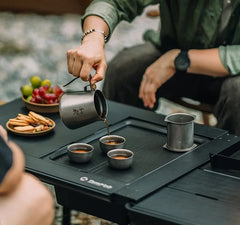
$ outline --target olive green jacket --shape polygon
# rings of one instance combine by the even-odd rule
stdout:
[[[155,42],[162,52],[175,48],[186,49],[206,49],[219,47],[220,57],[225,68],[233,75],[240,75],[240,0],[235,0],[231,17],[220,41],[218,35],[219,26],[221,18],[222,6],[223,5],[222,0],[94,0],[87,9],[83,17],[83,21],[88,15],[99,15],[108,24],[110,31],[110,37],[116,25],[122,20],[125,20],[130,22],[137,16],[141,14],[146,6],[156,4],[160,4],[161,20],[161,24],[160,37],[158,43]]]

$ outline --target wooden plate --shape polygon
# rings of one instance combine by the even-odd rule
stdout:
[[[36,132],[22,132],[14,130],[12,125],[9,125],[9,122],[6,123],[6,128],[11,132],[17,135],[24,136],[41,136],[47,134],[53,130],[55,126],[55,122],[52,120],[46,117],[45,118],[51,121],[53,125],[47,130]]]
[[[39,113],[55,113],[59,112],[59,103],[53,104],[42,104],[34,103],[27,101],[22,95],[22,99],[25,103],[25,105],[29,110]]]

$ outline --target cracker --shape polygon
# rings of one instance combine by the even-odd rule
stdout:
[[[42,124],[47,125],[52,125],[48,122],[50,121],[48,120],[44,117],[39,114],[38,114],[34,112],[30,111],[29,114],[29,116],[35,120],[36,120]]]
[[[35,121],[29,116],[21,114],[18,114],[17,118],[21,120],[24,120],[29,123],[35,123]]]
[[[40,125],[34,128],[36,129],[33,131],[38,132],[39,132],[43,130],[44,126],[45,125]]]
[[[27,132],[34,131],[35,128],[33,126],[29,125],[30,126],[18,126],[14,127],[14,130],[22,132]]]

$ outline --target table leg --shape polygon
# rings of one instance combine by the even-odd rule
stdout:
[[[63,206],[63,207],[62,211],[63,209],[62,221],[62,225],[71,225],[71,209],[68,208]]]

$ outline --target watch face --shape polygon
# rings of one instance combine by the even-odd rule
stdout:
[[[188,67],[190,66],[190,62],[187,51],[181,51],[174,61],[176,70],[181,71],[187,71]]]

